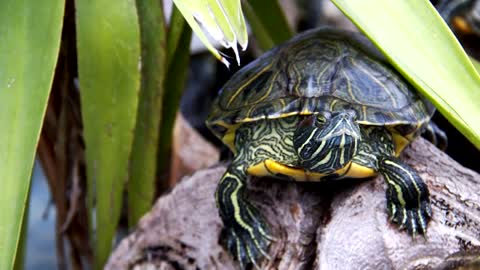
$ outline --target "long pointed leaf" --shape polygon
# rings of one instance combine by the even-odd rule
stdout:
[[[139,15],[142,44],[142,83],[140,92],[137,121],[130,165],[130,175],[128,185],[128,196],[129,226],[133,227],[144,213],[150,209],[154,195],[155,187],[158,141],[161,117],[162,101],[164,89],[163,85],[166,72],[166,32],[163,14],[163,8],[159,0],[137,0],[137,6]]]
[[[29,0],[5,0],[0,3],[0,121],[1,125],[0,134],[0,179],[2,193],[0,201],[0,269],[12,269],[22,222],[36,147],[52,81],[59,48],[64,8],[64,3],[60,0],[47,0],[43,1]]]
[[[276,45],[291,38],[293,34],[285,16],[277,0],[264,0],[260,1],[256,0],[249,0],[244,2],[245,10],[249,4],[251,11],[248,13],[246,12],[248,20],[252,28],[253,33],[257,39],[260,39],[268,37],[273,43],[273,45]],[[274,46],[267,46],[261,43],[260,44],[263,50],[267,50]]]
[[[174,0],[175,4],[181,12],[188,23],[198,37],[213,54],[228,67],[229,63],[210,42],[209,37],[221,43],[224,47],[233,49],[238,63],[240,62],[237,46],[237,41],[243,49],[246,49],[248,42],[248,36],[241,6],[240,0]],[[208,37],[204,31],[208,32]]]
[[[186,21],[183,17],[182,13],[179,10],[174,4],[172,10],[171,16],[168,27],[167,46],[167,69],[171,64],[174,59],[176,50],[180,40],[182,32],[184,28]]]
[[[96,202],[95,209],[96,216],[95,233],[96,237],[94,247],[96,255],[95,268],[101,269],[109,255],[120,215],[123,188],[128,177],[128,163],[133,140],[133,134],[135,125],[140,81],[140,36],[135,1],[125,0],[82,0],[76,1],[77,21],[77,41],[80,89],[86,148],[87,171],[89,190],[89,203],[92,207],[94,194]]]
[[[477,71],[477,73],[479,73],[480,75],[480,62],[475,59],[471,58],[470,59],[473,65]]]
[[[456,39],[442,19],[428,1],[424,0],[383,1],[373,0],[351,1],[345,0],[332,0],[379,48],[396,68],[420,91],[429,98],[441,113],[462,133],[480,149],[480,77]]]
[[[192,31],[187,24],[183,24],[183,30],[176,34],[180,34],[175,52],[174,53],[173,60],[171,64],[168,68],[167,76],[165,82],[165,94],[162,109],[162,121],[160,129],[161,133],[159,145],[159,150],[158,167],[159,173],[164,173],[170,161],[169,159],[170,155],[173,127],[177,112],[179,107],[180,101],[184,88],[187,74],[190,52],[189,47],[192,35]],[[172,37],[173,33],[169,31],[168,38]],[[166,185],[166,179],[162,178],[161,181]],[[179,21],[184,18],[178,17]]]

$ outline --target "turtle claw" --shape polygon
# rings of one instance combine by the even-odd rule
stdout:
[[[256,261],[264,257],[271,261],[270,255],[268,257],[267,249],[271,241],[267,236],[262,234],[257,228],[251,227],[252,230],[247,230],[236,224],[233,226],[224,228],[221,235],[221,241],[222,243],[239,263],[241,269],[247,269],[251,264],[257,269],[261,268]]]
[[[417,233],[424,235],[426,234],[427,226],[432,214],[429,199],[429,192],[427,186],[415,170],[411,168],[405,163],[397,158],[393,157],[380,157],[378,164],[380,173],[382,174],[387,184],[387,190],[386,195],[387,199],[388,213],[391,221],[399,225],[399,230],[406,229],[414,238]]]
[[[427,224],[431,217],[431,209],[430,205],[428,201],[423,201],[418,208],[409,208],[393,202],[389,202],[389,211],[390,221],[399,225],[400,230],[406,229],[411,236],[415,238],[416,234],[426,235]]]
[[[271,259],[268,253],[268,248],[270,244],[275,238],[270,234],[269,229],[263,218],[253,206],[243,201],[239,201],[242,210],[238,216],[227,221],[223,230],[220,236],[220,243],[233,255],[234,259],[238,260],[241,269],[246,269],[252,266],[257,269],[261,269],[258,263],[263,258]]]

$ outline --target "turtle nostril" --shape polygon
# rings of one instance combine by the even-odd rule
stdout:
[[[357,115],[355,111],[353,110],[347,110],[346,112],[349,118],[353,119],[351,120],[355,120],[357,119]]]

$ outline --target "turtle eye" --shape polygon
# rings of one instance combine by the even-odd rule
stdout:
[[[321,126],[322,125],[326,123],[331,117],[331,113],[329,112],[321,112],[323,113],[319,113],[316,118],[316,124]]]
[[[318,117],[317,115],[316,122],[317,125],[321,125],[325,124],[325,123],[327,120],[324,116],[320,115]]]

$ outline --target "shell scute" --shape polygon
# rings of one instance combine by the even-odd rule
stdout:
[[[214,127],[221,124],[225,128],[237,126],[242,123],[256,121],[260,119],[272,119],[294,115],[314,114],[323,111],[338,111],[349,109],[356,111],[358,123],[367,125],[406,126],[397,128],[401,134],[406,136],[416,131],[429,120],[435,108],[419,94],[394,68],[390,66],[370,42],[360,34],[330,29],[321,29],[306,32],[266,53],[236,73],[224,86],[215,102],[207,123],[219,138],[222,138],[226,131],[217,131]]]

